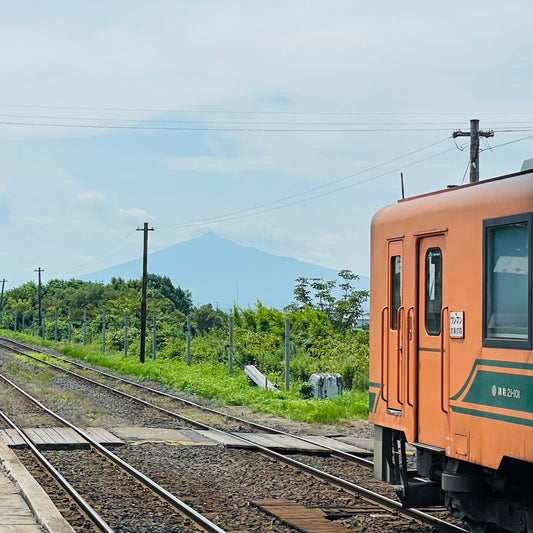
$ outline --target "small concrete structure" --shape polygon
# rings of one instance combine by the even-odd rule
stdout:
[[[257,385],[263,388],[266,388],[274,391],[278,391],[274,384],[271,383],[266,376],[265,376],[253,365],[246,365],[244,370],[248,377]]]
[[[309,382],[312,389],[312,394],[314,398],[324,399],[325,398],[334,398],[339,395],[342,395],[342,376],[338,373],[315,373],[310,376]]]

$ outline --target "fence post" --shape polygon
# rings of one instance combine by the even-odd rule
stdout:
[[[102,310],[102,352],[105,352],[106,346],[106,311],[104,307]]]
[[[234,319],[233,314],[231,314],[229,320],[229,374],[232,375],[233,373],[233,335]]]
[[[128,333],[129,319],[128,312],[125,312],[124,315],[124,356],[126,357],[128,353]]]
[[[189,367],[190,366],[191,362],[191,319],[190,315],[191,314],[187,315],[187,346],[186,359],[186,363]]]
[[[57,343],[58,337],[58,311],[56,307],[55,313],[55,317],[54,334],[54,339]]]
[[[71,309],[69,306],[68,313],[68,340],[69,344],[71,342],[72,334],[72,316]]]
[[[15,311],[14,316],[14,332],[18,331],[17,330],[18,315],[18,311]]]
[[[24,333],[25,327],[25,315],[23,310],[22,312],[22,330],[21,328],[22,333]]]
[[[156,337],[157,333],[156,328],[156,315],[155,312],[152,316],[153,324],[152,323],[153,328],[152,339],[152,359],[155,360],[156,358],[156,343],[157,339]]]
[[[285,390],[288,391],[290,387],[290,319],[286,317],[285,322]]]
[[[87,341],[87,310],[88,309],[84,308],[83,317],[83,345],[86,345]]]

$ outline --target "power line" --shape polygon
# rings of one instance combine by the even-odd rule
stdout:
[[[0,108],[43,109],[66,110],[100,111],[143,112],[172,113],[205,114],[238,114],[247,115],[251,114],[274,115],[291,115],[300,116],[304,115],[315,116],[329,115],[334,116],[463,116],[469,113],[461,112],[366,112],[332,111],[296,111],[254,110],[190,109],[118,107],[64,106],[31,105],[23,104],[0,104]],[[479,116],[533,116],[533,112],[527,111],[518,111],[516,112],[484,112],[475,113]]]
[[[252,128],[236,127],[232,128],[226,127],[188,127],[166,126],[121,125],[97,124],[74,124],[60,123],[38,122],[4,121],[0,121],[0,125],[11,126],[62,128],[112,130],[169,131],[213,131],[236,132],[271,132],[278,133],[282,132],[303,133],[312,133],[316,132],[321,133],[358,132],[368,133],[371,132],[393,132],[448,131],[448,127],[436,128],[415,127],[407,128],[309,128]]]
[[[313,196],[294,201],[289,201],[301,196],[330,187],[335,184],[382,167],[386,165],[437,145],[452,138],[450,136],[397,157],[369,168],[354,173],[331,181],[325,184],[297,193],[249,208],[218,216],[180,224],[158,226],[161,229],[172,229],[203,225],[216,222],[225,222],[257,215],[276,210],[297,205],[352,188],[363,184],[400,171],[445,154],[455,150],[455,146],[453,147],[380,174],[375,175],[370,177],[348,185],[320,193]],[[520,142],[528,139],[533,138],[533,135],[500,144],[492,147],[492,150],[500,147]],[[115,247],[109,250],[113,251]]]
[[[430,144],[374,166],[364,169],[343,177],[335,179],[324,184],[290,195],[246,209],[231,213],[229,215],[238,215],[259,209],[299,197],[310,193],[319,190],[329,187],[335,184],[382,167],[386,165],[394,162],[447,141],[451,137],[447,137],[436,142]],[[216,222],[221,217],[211,217],[202,221],[203,224],[211,222]],[[159,227],[165,228],[182,227],[181,223],[180,225],[161,226]],[[228,215],[221,215],[224,217]],[[195,224],[194,222],[189,224]]]
[[[483,151],[484,151],[488,149],[493,150],[493,149],[512,144],[533,138],[533,135],[529,136],[528,136],[518,139],[504,143],[499,144],[485,149],[480,150]]]
[[[330,186],[333,184],[380,167],[427,148],[438,144],[450,138],[447,138],[417,150],[394,159],[390,161],[353,174],[318,187],[280,199],[243,210],[219,216],[181,224],[161,226],[161,229],[179,228],[204,225],[216,222],[225,222],[257,215],[276,210],[297,205],[352,188],[388,175],[396,173],[421,163],[450,152],[457,148],[453,147],[394,169],[365,179],[352,184],[321,193],[310,197],[276,206],[274,204],[280,203],[316,190]],[[492,147],[493,149],[498,147],[532,138],[533,136],[529,136],[520,139]]]
[[[301,204],[358,186],[363,184],[400,171],[420,163],[439,156],[456,149],[453,147],[443,151],[414,162],[368,178],[359,181],[354,183],[299,200],[291,202],[287,202],[281,205],[268,208],[253,212],[249,212],[274,203],[279,203],[281,200],[276,201],[249,209],[207,219],[169,226],[163,226],[160,228],[179,228],[203,225],[215,222],[225,222],[257,215]]]
[[[208,120],[160,119],[123,118],[109,117],[91,117],[69,116],[54,116],[7,114],[0,114],[0,117],[22,119],[87,121],[96,122],[121,122],[143,124],[197,124],[220,125],[236,125],[291,126],[391,126],[395,127],[402,126],[416,126],[455,125],[457,122],[437,122],[431,121],[417,122],[385,122],[381,121],[367,122],[348,122],[344,121],[326,122],[298,122],[292,121],[288,122],[272,121],[267,122],[263,121]],[[510,127],[510,124],[526,124],[529,126],[515,126],[518,128],[533,128],[533,121],[506,121],[503,123]],[[500,131],[516,131],[514,130],[503,129]],[[20,122],[14,122],[17,126]],[[492,121],[495,124],[499,123]]]
[[[447,141],[451,137],[447,137],[381,163],[329,182],[310,189],[245,209],[201,220],[180,224],[157,226],[161,229],[172,229],[202,225],[218,222],[224,222],[256,215],[279,209],[296,205],[363,184],[398,171],[397,169],[339,188],[293,202],[289,201],[316,191],[321,190],[365,173],[372,171],[420,152]],[[96,265],[115,255],[127,246],[135,232],[129,232],[126,237],[108,249],[104,256],[97,259],[91,259],[76,269],[65,273],[69,274],[75,274],[84,270],[91,264]],[[430,156],[419,161],[424,161],[455,149],[451,148],[443,152]],[[401,167],[406,168],[418,163],[418,161]],[[275,205],[284,202],[282,205]]]
[[[68,274],[70,275],[79,273],[90,268],[94,270],[98,265],[115,256],[130,245],[133,241],[133,236],[137,237],[135,231],[129,231],[124,237],[119,240],[112,246],[103,252],[102,256],[96,258],[92,258],[83,263],[73,270],[67,271],[60,271],[50,272],[50,274]]]

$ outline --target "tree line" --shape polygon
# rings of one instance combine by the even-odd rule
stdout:
[[[227,339],[230,313],[234,322],[234,352],[236,360],[242,364],[255,364],[264,372],[283,373],[285,319],[289,318],[291,325],[291,378],[306,380],[312,372],[323,371],[342,372],[346,386],[366,386],[368,333],[357,326],[369,292],[355,290],[353,283],[359,278],[349,270],[341,270],[337,280],[299,277],[295,283],[292,301],[282,310],[266,307],[258,300],[252,310],[236,306],[228,312],[218,309],[209,303],[194,307],[191,292],[173,284],[168,276],[148,274],[147,314],[157,317],[156,347],[159,358],[185,357],[188,316],[192,336],[191,349],[194,362],[205,360],[224,362],[227,357]],[[106,345],[109,349],[124,350],[124,328],[127,320],[129,349],[128,354],[137,355],[140,335],[140,316],[141,280],[125,280],[115,276],[108,284],[77,280],[51,280],[41,287],[42,331],[36,326],[39,321],[38,285],[32,281],[5,292],[0,310],[0,327],[33,333],[61,341],[97,343],[101,339],[102,329],[106,330]]]

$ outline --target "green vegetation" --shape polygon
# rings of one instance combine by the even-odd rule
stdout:
[[[44,327],[38,328],[37,287],[31,282],[5,293],[0,326],[33,343],[37,340],[57,348],[66,355],[202,396],[227,405],[246,405],[256,410],[303,421],[333,422],[352,417],[365,417],[367,412],[368,360],[368,331],[355,327],[368,293],[354,290],[351,284],[357,277],[348,271],[340,271],[341,282],[298,278],[293,301],[284,311],[266,307],[258,300],[254,309],[243,309],[236,306],[232,311],[233,321],[234,374],[228,374],[229,314],[215,308],[210,304],[193,307],[190,292],[173,286],[168,277],[150,275],[147,312],[157,316],[156,361],[149,358],[152,330],[148,327],[147,356],[144,364],[139,363],[140,297],[141,282],[115,278],[107,285],[89,282],[51,280],[42,290],[42,306],[45,313]],[[343,376],[344,394],[336,398],[319,400],[306,397],[309,377],[313,372],[338,372]],[[245,364],[254,364],[273,382],[280,385],[280,391],[269,391],[251,385],[242,369]],[[290,391],[284,391],[285,319],[290,319]],[[186,363],[187,343],[187,313],[191,319],[190,366]],[[124,355],[124,320],[128,314],[128,356]],[[103,347],[104,316],[101,309],[105,309],[105,353]],[[46,340],[38,339],[44,330]]]

